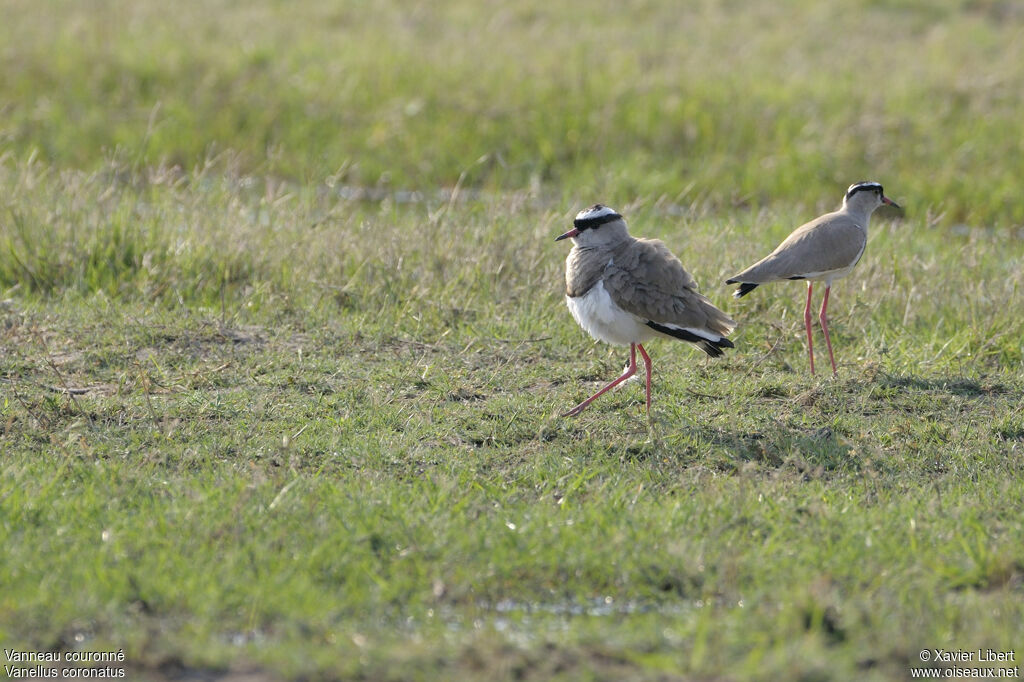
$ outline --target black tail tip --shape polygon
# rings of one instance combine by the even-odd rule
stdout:
[[[739,282],[735,280],[727,280],[726,284],[732,284],[737,283],[740,285],[737,290],[733,294],[734,297],[739,298],[749,293],[760,285],[755,283]]]
[[[717,347],[710,343],[706,342],[702,342],[697,346],[711,357],[719,357],[723,355],[723,351]]]
[[[734,344],[729,340],[723,337],[716,341],[704,340],[698,343],[697,346],[711,357],[721,357],[724,353],[723,348],[735,348]]]
[[[711,357],[718,357],[724,354],[722,348],[734,348],[734,344],[723,336],[713,340],[678,327],[668,326],[652,321],[647,321],[646,325],[657,331],[672,337],[695,344]]]

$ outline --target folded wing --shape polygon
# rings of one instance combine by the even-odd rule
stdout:
[[[735,322],[697,291],[697,283],[667,247],[659,240],[636,239],[616,251],[604,271],[604,285],[612,299],[619,307],[646,321],[647,325],[661,333],[697,344],[710,355],[721,355],[721,348],[734,346],[726,337],[735,327]]]

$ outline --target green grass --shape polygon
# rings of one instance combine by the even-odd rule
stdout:
[[[557,194],[599,194],[619,203],[653,195],[721,207],[794,201],[819,207],[837,202],[836,191],[859,179],[880,179],[902,203],[955,221],[1020,225],[1024,218],[1017,192],[1024,165],[1019,93],[1024,90],[1020,11],[1010,2],[759,3],[746,9],[713,2],[570,3],[439,3],[413,8],[404,3],[266,3],[202,2],[48,2],[43,13],[25,1],[9,3],[0,37],[0,139],[21,158],[34,151],[48,162],[93,170],[115,149],[136,165],[177,164],[187,169],[229,149],[245,170],[318,182],[329,175],[357,185],[431,190],[459,182],[473,187],[551,186]]]
[[[0,642],[16,650],[124,650],[130,675],[142,680],[231,671],[261,679],[908,679],[922,648],[1017,650],[1024,611],[1024,350],[1024,239],[1021,15],[1011,3],[797,3],[792,6],[662,3],[423,5],[303,3],[49,3],[11,3],[0,26],[0,579]],[[561,303],[564,244],[552,241],[578,209],[600,199],[623,211],[635,234],[665,239],[715,301],[739,320],[735,351],[713,363],[682,343],[654,342],[654,409],[644,417],[642,387],[632,382],[570,421],[556,416],[618,373],[626,352],[591,342]],[[807,376],[799,283],[766,286],[737,302],[721,283],[861,179],[878,179],[907,212],[877,214],[863,262],[833,290],[830,318],[840,377]]]

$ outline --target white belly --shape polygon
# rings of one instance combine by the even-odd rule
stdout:
[[[611,344],[620,345],[628,345],[634,343],[641,343],[657,336],[656,332],[646,325],[646,321],[618,307],[612,300],[600,281],[583,295],[578,297],[566,297],[567,306],[578,324],[595,339]]]

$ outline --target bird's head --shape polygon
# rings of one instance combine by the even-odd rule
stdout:
[[[851,185],[848,189],[843,201],[843,206],[852,210],[869,214],[884,203],[899,209],[899,205],[884,195],[883,186],[878,182],[860,182]]]
[[[575,244],[586,247],[599,246],[607,244],[613,244],[625,238],[628,234],[625,221],[620,214],[612,208],[599,204],[578,212],[574,220],[572,229],[556,237],[556,241],[568,238],[572,238]]]

